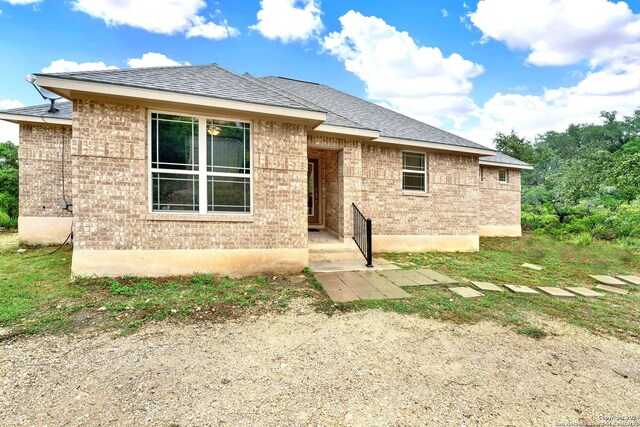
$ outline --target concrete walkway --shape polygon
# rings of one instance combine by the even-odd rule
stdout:
[[[411,298],[411,295],[389,280],[381,275],[376,271],[353,271],[349,272],[337,272],[317,273],[316,278],[321,284],[331,299],[337,302],[345,302],[359,300],[374,300]]]

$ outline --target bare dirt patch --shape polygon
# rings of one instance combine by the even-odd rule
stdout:
[[[288,312],[218,323],[188,325],[164,323],[147,325],[134,335],[116,338],[106,333],[24,337],[0,344],[0,424],[4,426],[30,425],[107,426],[170,425],[189,426],[218,425],[492,425],[552,425],[557,422],[596,422],[604,415],[621,416],[640,415],[640,344],[592,335],[582,329],[544,320],[553,334],[539,341],[516,333],[510,329],[490,322],[462,325],[374,310],[330,316],[315,313],[307,301],[293,300]]]

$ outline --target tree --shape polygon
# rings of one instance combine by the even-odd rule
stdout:
[[[512,129],[508,135],[500,132],[497,132],[494,138],[494,143],[497,150],[505,154],[523,161],[529,163],[533,162],[534,158],[534,148],[532,144],[524,138],[518,136],[514,130]]]
[[[10,142],[0,143],[0,219],[8,217],[11,221],[13,227],[18,215],[18,197],[19,193],[18,172],[18,147]],[[3,221],[0,226],[7,226]]]

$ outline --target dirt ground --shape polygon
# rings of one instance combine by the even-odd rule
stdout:
[[[417,425],[460,426],[532,426],[571,422],[599,422],[601,416],[640,417],[640,344],[595,336],[581,329],[547,321],[544,326],[553,335],[539,341],[492,323],[460,326],[444,322],[376,311],[361,312],[331,317],[315,313],[306,301],[297,301],[286,315],[276,314],[220,324],[180,325],[165,323],[147,326],[132,336],[115,338],[107,334],[26,337],[0,344],[0,426],[99,426],[312,425],[413,426]]]

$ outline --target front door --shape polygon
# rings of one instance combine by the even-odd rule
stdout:
[[[319,201],[320,201],[319,194],[319,164],[318,159],[308,159],[308,224],[319,224],[320,220],[319,214],[320,210]]]

